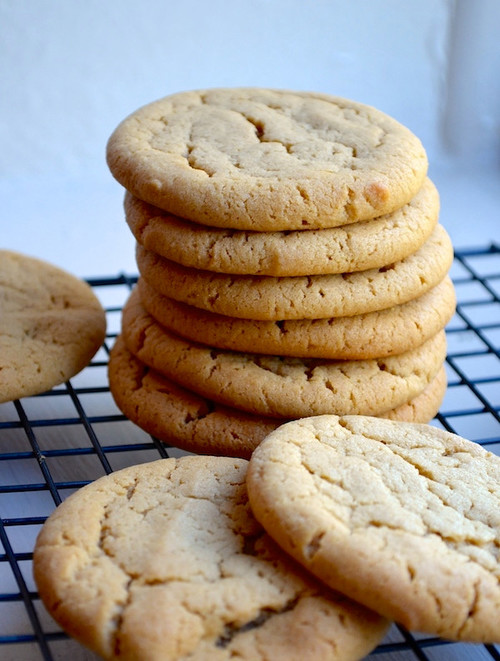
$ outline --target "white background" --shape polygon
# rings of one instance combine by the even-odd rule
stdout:
[[[430,174],[441,192],[441,218],[456,247],[482,246],[499,239],[500,173],[500,2],[496,0],[177,0],[0,0],[0,215],[2,247],[38,256],[81,276],[114,275],[119,272],[135,273],[134,243],[123,218],[122,190],[107,171],[104,154],[107,139],[120,120],[138,107],[167,94],[183,90],[221,86],[263,86],[319,91],[347,97],[378,107],[405,124],[420,137],[430,156]]]

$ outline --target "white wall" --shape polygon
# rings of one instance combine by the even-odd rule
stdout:
[[[54,248],[64,232],[69,245],[75,242],[85,254],[73,264],[86,275],[117,267],[132,268],[130,236],[121,221],[121,193],[108,174],[104,159],[105,141],[120,120],[140,105],[178,90],[217,86],[250,85],[317,90],[348,97],[379,107],[411,128],[422,139],[431,160],[431,173],[439,180],[445,164],[475,170],[496,165],[500,148],[500,2],[496,0],[226,0],[23,0],[0,0],[0,185],[3,244],[9,248],[41,251],[66,267],[68,250]],[[443,177],[444,196],[454,201],[453,182]],[[87,249],[96,231],[107,245]],[[461,242],[463,225],[450,218],[457,241]],[[494,195],[495,180],[488,185],[488,195]]]

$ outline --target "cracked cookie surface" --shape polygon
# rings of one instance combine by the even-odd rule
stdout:
[[[422,392],[434,378],[445,360],[446,342],[444,329],[420,346],[403,354],[379,359],[343,361],[298,358],[225,351],[202,344],[187,341],[159,325],[144,308],[138,296],[131,295],[123,308],[122,319],[122,335],[129,350],[140,360],[182,386],[223,404],[265,416],[291,418],[324,413],[379,415],[404,403]]]
[[[183,387],[147,366],[128,351],[122,337],[118,336],[110,353],[108,370],[110,390],[119,409],[132,421],[144,430],[165,442],[189,452],[249,458],[257,445],[272,431],[282,424],[283,420],[250,413],[220,404]],[[446,391],[446,373],[443,366],[437,375],[421,393],[407,402],[385,413],[380,416],[393,419],[428,423],[436,414]]]
[[[0,251],[0,403],[42,392],[69,379],[86,366],[102,344],[105,335],[106,323],[104,310],[89,286],[83,281],[49,263],[22,254],[9,251]]]
[[[188,267],[229,274],[271,275],[277,277],[351,272],[378,268],[402,259],[413,253],[427,240],[437,223],[439,211],[439,195],[434,185],[428,178],[415,197],[406,205],[392,213],[378,218],[330,229],[280,232],[253,232],[205,227],[171,215],[126,193],[124,206],[128,225],[137,241],[146,249]]]
[[[250,501],[255,515],[280,545],[326,583],[412,629],[450,639],[481,642],[500,642],[500,459],[477,444],[431,426],[388,421],[362,416],[320,416],[286,424],[268,436],[252,455],[247,479]]]
[[[256,416],[215,402],[183,387],[142,363],[127,349],[122,337],[118,336],[110,354],[108,368],[110,389],[116,404],[127,417],[147,432],[168,443],[190,452],[248,458],[258,443],[282,422],[263,416]]]
[[[107,163],[114,177],[135,196],[178,216],[209,226],[268,231],[333,227],[390,213],[408,203],[422,186],[427,173],[427,157],[421,142],[408,129],[377,109],[352,101],[323,94],[251,88],[203,90],[174,94],[142,107],[125,119],[113,132],[107,144]]]
[[[438,225],[423,246],[413,254],[398,262],[376,269],[352,273],[287,277],[229,275],[189,268],[163,258],[137,244],[136,249],[137,262],[140,274],[158,292],[181,302],[223,315],[241,318],[260,320],[314,319],[357,315],[384,309],[404,303],[423,294],[441,281],[449,271],[453,257],[453,249],[450,238],[442,226]]]
[[[106,659],[169,661],[185,659],[221,661],[236,658],[258,661],[269,659],[299,661],[305,658],[351,660],[363,658],[382,638],[389,622],[367,609],[335,593],[309,575],[274,543],[250,513],[245,483],[248,462],[242,459],[188,456],[177,459],[167,459],[127,468],[102,478],[73,494],[52,514],[39,533],[34,554],[34,574],[42,598],[49,611],[68,632]]]
[[[208,344],[214,347],[236,351],[290,356],[335,359],[357,359],[376,358],[399,354],[417,347],[446,326],[455,311],[456,300],[454,288],[450,278],[446,276],[443,281],[421,296],[399,306],[366,314],[326,319],[270,321],[240,319],[217,314],[176,301],[160,294],[140,278],[137,287],[141,301],[146,310],[162,325],[175,333],[192,341]]]

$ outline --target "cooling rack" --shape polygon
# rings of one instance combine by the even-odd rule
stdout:
[[[114,404],[107,385],[107,357],[119,329],[122,307],[137,277],[121,274],[115,277],[92,278],[88,280],[107,311],[108,328],[106,341],[87,368],[68,382],[42,395],[0,405],[0,660],[5,661],[53,661],[70,658],[74,661],[90,661],[98,658],[69,637],[52,621],[38,597],[31,573],[32,552],[37,533],[50,512],[72,492],[100,476],[123,467],[164,457],[182,454],[140,430],[123,416]],[[462,435],[500,455],[500,246],[492,245],[480,250],[465,250],[456,253],[451,272],[457,294],[457,312],[447,328],[448,348],[447,368],[449,385],[442,407],[432,424]],[[414,659],[438,661],[500,659],[500,646],[458,644],[412,633],[394,625],[385,640],[369,657],[381,661],[410,661]]]

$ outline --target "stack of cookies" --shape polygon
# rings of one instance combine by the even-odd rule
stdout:
[[[428,423],[437,412],[446,388],[444,327],[455,311],[455,296],[448,272],[454,255],[449,237],[439,222],[439,195],[427,175],[427,156],[419,140],[405,127],[383,113],[365,105],[328,95],[259,89],[216,89],[175,94],[142,108],[123,121],[110,138],[106,157],[113,176],[125,187],[125,216],[137,243],[137,264],[141,278],[123,310],[122,331],[111,353],[109,367],[110,387],[118,406],[134,422],[157,437],[191,452],[247,457],[269,432],[285,421],[320,414],[358,414]]]

